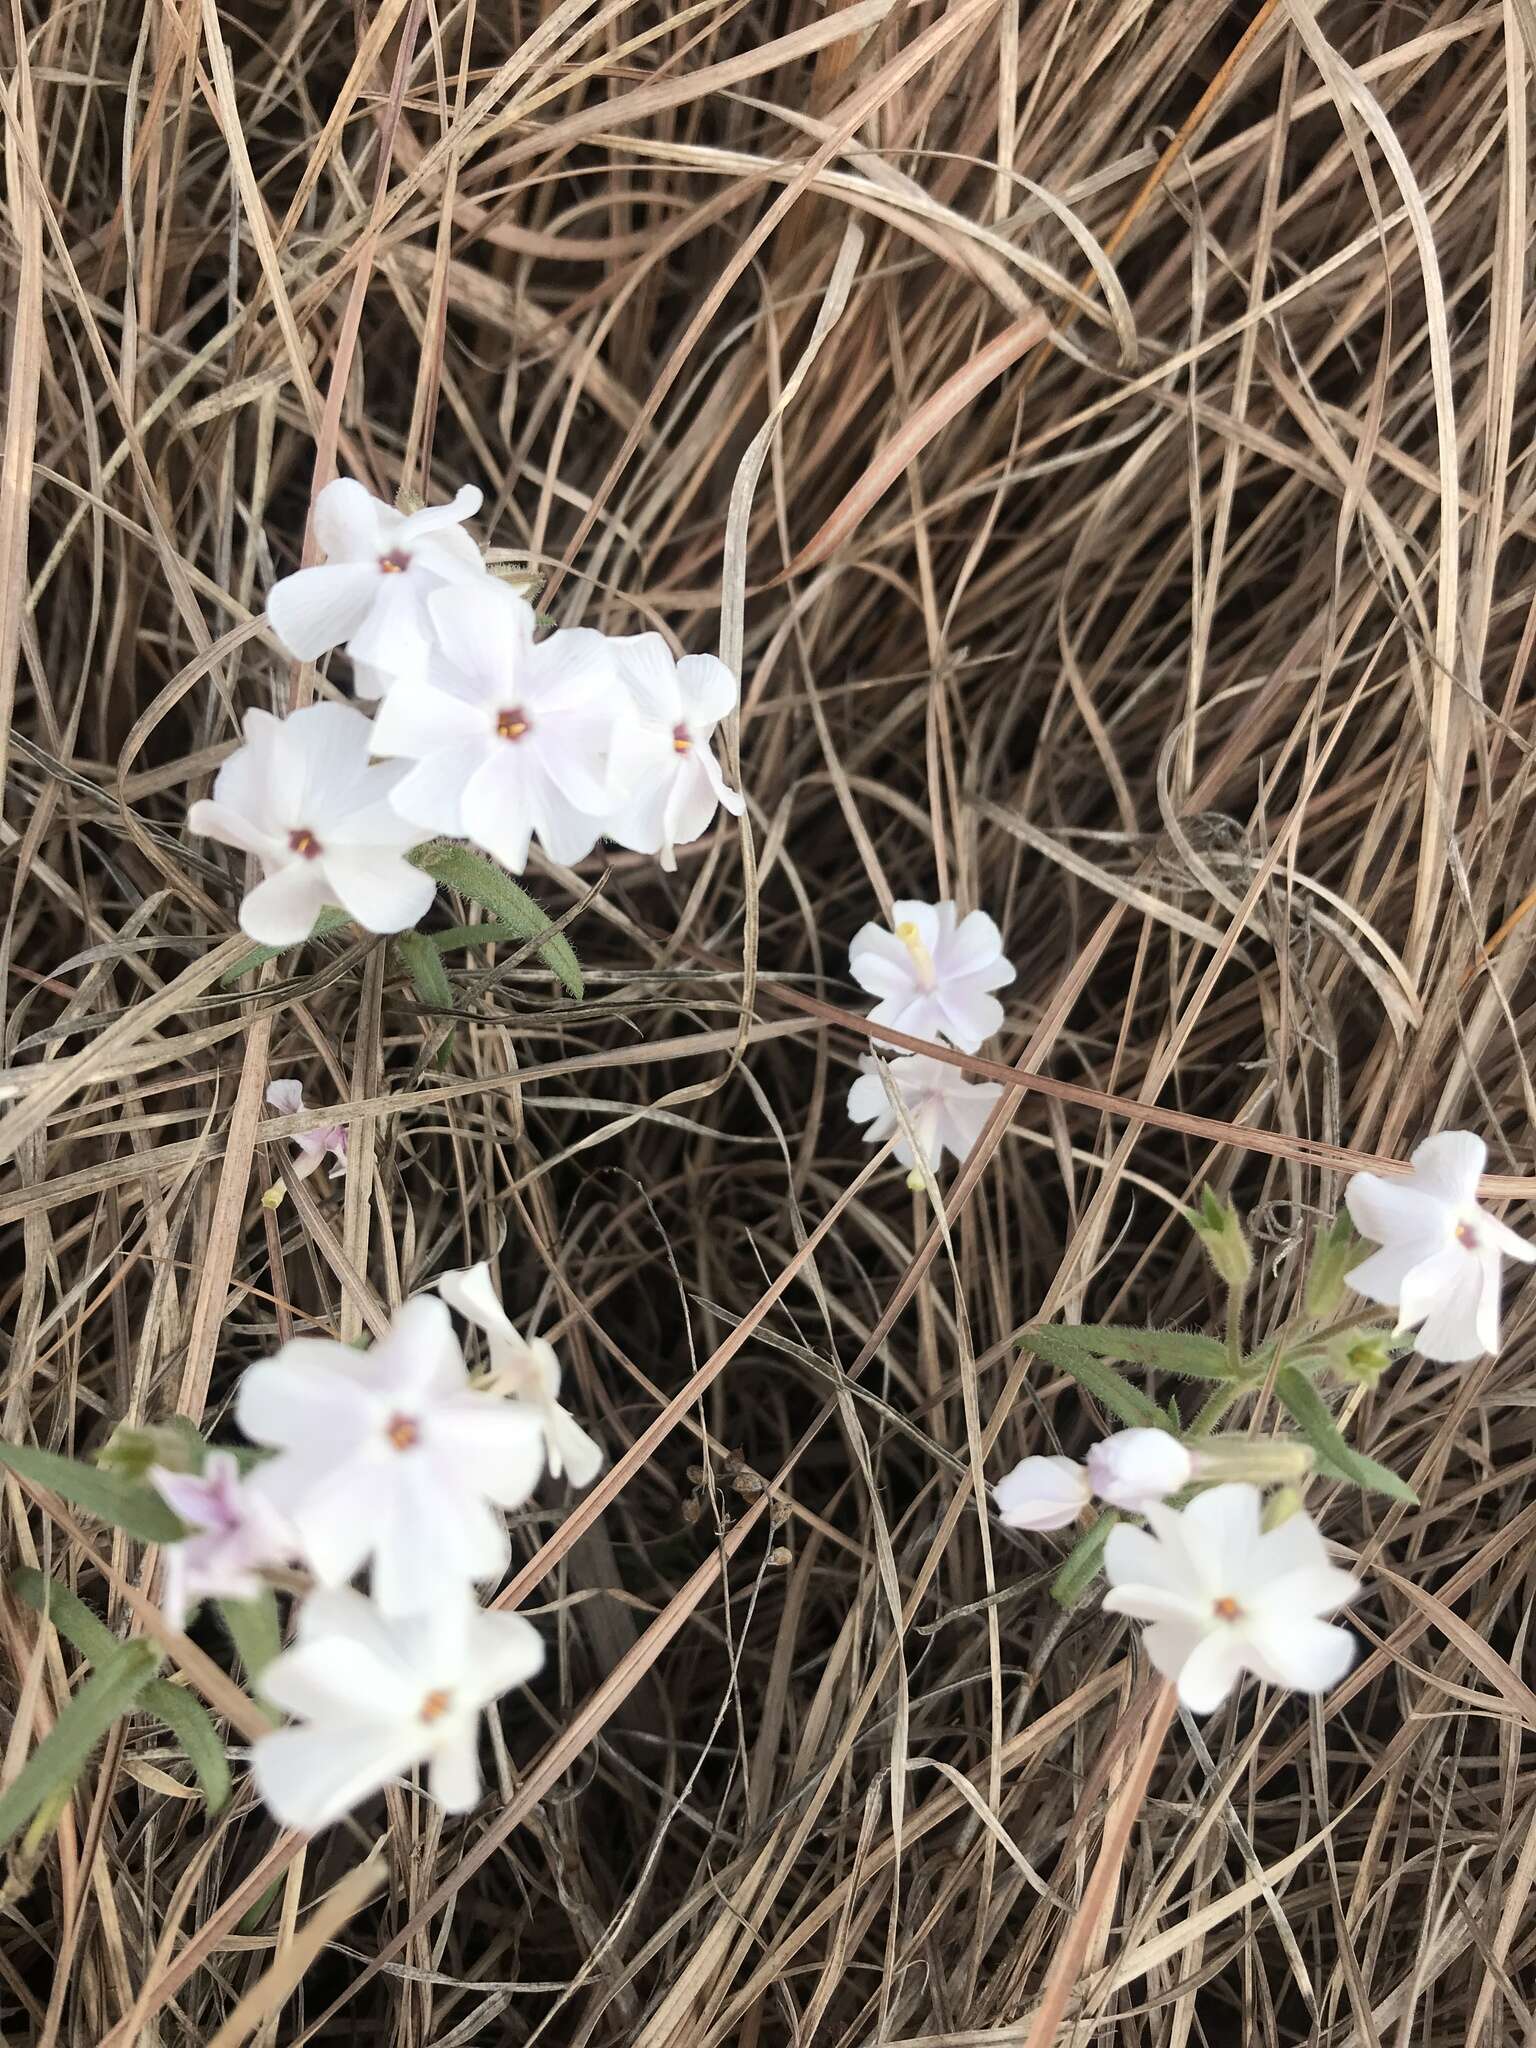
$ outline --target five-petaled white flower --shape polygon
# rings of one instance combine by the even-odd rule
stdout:
[[[492,1391],[529,1404],[538,1414],[543,1433],[549,1472],[556,1478],[565,1475],[573,1486],[586,1487],[602,1467],[604,1452],[557,1399],[562,1373],[553,1347],[542,1338],[523,1339],[507,1317],[491,1285],[489,1262],[482,1261],[467,1269],[445,1273],[432,1284],[449,1306],[489,1337]]]
[[[734,816],[742,815],[745,800],[725,781],[711,741],[715,728],[735,708],[739,698],[738,680],[724,663],[709,655],[674,658],[661,634],[650,632],[609,640],[619,674],[638,711],[638,726],[627,742],[633,764],[633,795],[605,820],[604,834],[619,844],[642,853],[659,853],[663,869],[675,870],[675,847],[701,838],[721,805]]]
[[[301,1180],[312,1174],[329,1153],[331,1162],[331,1171],[337,1179],[345,1177],[347,1170],[349,1134],[346,1125],[337,1124],[295,1134],[292,1141],[298,1155],[292,1170]],[[268,1106],[285,1115],[299,1114],[304,1107],[302,1086],[296,1079],[273,1081],[266,1090],[265,1099]]]
[[[396,764],[369,764],[370,721],[348,705],[313,703],[280,720],[259,709],[246,713],[245,745],[227,758],[216,775],[212,797],[193,804],[188,817],[190,829],[256,855],[266,876],[242,899],[240,927],[259,943],[285,947],[308,937],[321,910],[337,905],[369,932],[392,933],[415,925],[432,903],[436,884],[403,857],[430,835],[405,821],[388,799],[402,772]]]
[[[1305,1512],[1298,1511],[1272,1531],[1261,1532],[1261,1498],[1257,1487],[1241,1482],[1220,1485],[1200,1494],[1181,1511],[1153,1502],[1145,1508],[1152,1532],[1122,1524],[1109,1533],[1104,1564],[1111,1587],[1103,1607],[1149,1623],[1143,1642],[1158,1672],[1176,1681],[1181,1701],[1196,1714],[1214,1710],[1246,1670],[1268,1682],[1310,1693],[1325,1692],[1341,1679],[1354,1659],[1354,1640],[1347,1630],[1319,1618],[1352,1600],[1361,1589],[1358,1580],[1330,1563],[1321,1536]]]
[[[446,1306],[428,1294],[411,1299],[397,1312],[388,1335],[366,1351],[323,1339],[296,1338],[243,1374],[237,1397],[237,1420],[248,1437],[281,1451],[262,1471],[263,1489],[293,1521],[305,1560],[322,1583],[340,1585],[372,1559],[372,1593],[383,1611],[396,1615],[430,1608],[453,1583],[499,1578],[510,1556],[509,1537],[500,1513],[528,1500],[545,1462],[540,1415],[531,1406],[472,1389]]]
[[[430,1793],[448,1812],[467,1812],[481,1796],[477,1749],[481,1714],[493,1700],[539,1673],[544,1646],[532,1625],[520,1615],[479,1611],[463,1587],[445,1586],[429,1611],[392,1621],[361,1595],[345,1589],[315,1592],[300,1607],[296,1643],[265,1667],[261,1681],[263,1695],[305,1724],[276,1731],[256,1741],[251,1758],[257,1791],[282,1825],[311,1832],[333,1821],[419,1763],[427,1762]]]
[[[380,697],[397,679],[423,680],[433,642],[425,605],[433,590],[489,579],[483,560],[461,523],[479,511],[483,494],[472,485],[461,488],[451,503],[406,513],[372,496],[354,479],[336,479],[319,492],[314,509],[315,535],[328,560],[279,580],[269,594],[267,612],[274,631],[294,656],[310,661],[343,643],[354,662],[357,693],[363,697]]]
[[[438,642],[427,682],[401,681],[384,698],[373,732],[374,752],[415,762],[392,793],[400,815],[432,831],[466,836],[518,873],[525,867],[534,834],[552,859],[569,864],[590,852],[615,801],[611,778],[634,774],[631,738],[636,718],[629,695],[620,685],[605,636],[591,629],[563,629],[536,643],[532,607],[494,578],[472,589],[439,591],[426,604]]]
[[[926,1055],[904,1055],[891,1059],[884,1069],[899,1098],[922,1155],[931,1171],[937,1169],[947,1149],[962,1161],[973,1148],[1002,1089],[998,1083],[971,1083],[960,1069]],[[900,1164],[913,1168],[914,1185],[922,1185],[912,1144],[888,1096],[885,1078],[871,1059],[860,1063],[867,1068],[849,1089],[848,1112],[854,1122],[867,1124],[863,1141],[877,1144],[895,1135],[894,1156]]]
[[[192,1533],[162,1549],[165,1576],[163,1610],[172,1627],[182,1629],[189,1614],[206,1598],[253,1599],[262,1589],[261,1570],[291,1560],[298,1544],[295,1533],[255,1479],[242,1479],[237,1458],[230,1452],[209,1454],[201,1474],[178,1473],[156,1465],[147,1474],[150,1483]]]
[[[1417,1347],[1427,1359],[1458,1363],[1499,1348],[1501,1257],[1506,1255],[1525,1263],[1536,1261],[1536,1249],[1477,1204],[1477,1185],[1487,1157],[1484,1141],[1469,1132],[1445,1132],[1425,1140],[1411,1155],[1412,1172],[1400,1179],[1357,1172],[1346,1185],[1345,1200],[1357,1230],[1381,1247],[1348,1273],[1348,1286],[1372,1301],[1398,1308],[1398,1329],[1418,1328]]]
[[[1084,1466],[1067,1456],[1027,1456],[992,1488],[1001,1521],[1008,1528],[1032,1531],[1052,1531],[1067,1526],[1081,1515],[1091,1496]]]
[[[1134,1427],[1114,1433],[1093,1446],[1087,1457],[1087,1477],[1093,1493],[1108,1505],[1131,1512],[1144,1512],[1150,1503],[1159,1502],[1189,1484],[1196,1468],[1192,1455],[1176,1437],[1161,1429]]]
[[[1003,957],[1001,935],[992,918],[976,910],[959,919],[953,900],[933,905],[904,899],[893,904],[893,931],[871,921],[858,930],[850,948],[850,973],[862,988],[880,999],[869,1014],[872,1022],[888,1024],[915,1037],[945,1041],[966,1052],[973,1052],[1004,1023],[1003,1007],[991,992],[1015,980],[1015,968]]]

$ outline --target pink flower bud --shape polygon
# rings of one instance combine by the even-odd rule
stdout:
[[[1190,1453],[1173,1435],[1156,1428],[1131,1428],[1109,1436],[1088,1452],[1087,1479],[1093,1493],[1106,1504],[1127,1511],[1142,1512],[1149,1503],[1159,1502],[1189,1484],[1195,1467]]]
[[[1020,1530],[1047,1531],[1063,1528],[1078,1518],[1090,1499],[1089,1480],[1081,1464],[1064,1456],[1028,1456],[992,1488],[1003,1526]]]

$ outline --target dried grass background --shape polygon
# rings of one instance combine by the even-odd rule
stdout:
[[[694,0],[696,4],[11,0],[4,27],[7,338],[0,616],[5,755],[4,1435],[88,1456],[118,1419],[185,1413],[222,1433],[239,1370],[296,1329],[359,1336],[433,1273],[495,1251],[508,1304],[551,1336],[613,1462],[585,1498],[549,1484],[516,1523],[510,1588],[550,1643],[545,1678],[502,1710],[491,1798],[464,1823],[401,1791],[307,1846],[274,1827],[245,1790],[210,1823],[162,1729],[141,1718],[106,1743],[34,1864],[12,1870],[0,1940],[5,2039],[53,2044],[585,2044],[1469,2048],[1536,2040],[1531,1283],[1509,1296],[1503,1354],[1465,1369],[1410,1362],[1351,1410],[1355,1440],[1414,1481],[1417,1511],[1321,1484],[1313,1506],[1370,1579],[1360,1664],[1323,1713],[1253,1688],[1202,1725],[1168,1713],[1124,1623],[1048,1601],[1060,1541],[988,1529],[977,1487],[1029,1449],[1082,1451],[1099,1418],[1009,1339],[1042,1314],[1198,1321],[1218,1306],[1173,1205],[1209,1176],[1250,1209],[1262,1256],[1255,1332],[1284,1319],[1351,1152],[1399,1155],[1436,1124],[1483,1130],[1510,1195],[1530,1180],[1536,481],[1529,280],[1531,0]],[[579,1006],[506,946],[454,956],[451,1049],[381,944],[321,940],[230,990],[241,867],[183,828],[247,709],[347,686],[289,666],[259,624],[265,589],[299,559],[312,487],[340,467],[382,491],[485,486],[481,538],[546,572],[556,615],[740,653],[749,844],[726,821],[669,876],[628,854],[529,876],[589,969]],[[996,914],[1020,971],[998,1060],[1024,1071],[939,1220],[886,1160],[872,1171],[842,1103],[864,1041],[844,968],[851,932],[896,893],[953,893]],[[117,1629],[164,1634],[144,1551],[7,1479],[6,1555],[59,1573]],[[289,1151],[261,1093],[284,1075],[351,1116],[353,1174],[260,1208]],[[19,1606],[5,1613],[5,1736],[13,1769],[78,1681],[78,1660]],[[203,1623],[175,1661],[249,1735],[216,1629]]]

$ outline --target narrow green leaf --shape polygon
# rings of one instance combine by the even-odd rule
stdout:
[[[254,948],[220,978],[220,986],[226,988],[232,986],[251,971],[268,961],[294,950],[294,945],[278,946],[263,945]],[[320,912],[308,937],[312,939],[329,935],[350,922],[349,913],[339,908],[328,908]],[[307,943],[307,939],[294,944]]]
[[[261,1671],[278,1655],[281,1648],[281,1635],[275,1597],[270,1589],[254,1600],[221,1599],[217,1605],[249,1681],[258,1688]]]
[[[185,1533],[181,1522],[153,1490],[87,1464],[33,1447],[0,1442],[0,1463],[141,1541],[160,1543],[178,1540]]]
[[[1323,1471],[1400,1502],[1417,1505],[1417,1494],[1391,1470],[1352,1448],[1337,1429],[1322,1400],[1311,1383],[1296,1369],[1286,1366],[1276,1376],[1275,1392],[1312,1448]]]
[[[426,1009],[451,1013],[453,1009],[452,992],[441,954],[427,938],[418,932],[407,932],[396,939],[396,949],[410,977],[419,999]],[[440,1069],[446,1067],[455,1026],[452,1021],[437,1050],[434,1063]]]
[[[145,1711],[163,1722],[181,1745],[198,1779],[210,1814],[219,1811],[230,1794],[230,1773],[226,1751],[213,1721],[199,1701],[183,1688],[156,1678],[145,1687],[140,1704]],[[121,1646],[104,1624],[70,1589],[32,1568],[19,1568],[11,1574],[10,1586],[33,1611],[51,1621],[61,1635],[97,1667],[107,1662]]]
[[[231,1775],[227,1752],[214,1722],[200,1701],[183,1686],[157,1679],[144,1689],[141,1702],[143,1709],[164,1723],[184,1752],[200,1785],[208,1813],[215,1814],[227,1804],[231,1790]]]
[[[96,1746],[117,1719],[132,1706],[159,1669],[160,1657],[150,1644],[138,1640],[114,1647],[113,1653],[91,1675],[65,1707],[51,1731],[35,1749],[15,1779],[0,1796],[0,1848],[8,1844],[47,1800],[76,1783]]]
[[[1098,1573],[1109,1534],[1120,1518],[1116,1510],[1106,1510],[1077,1542],[1065,1560],[1052,1583],[1051,1596],[1063,1607],[1073,1607],[1087,1590]]]
[[[1215,1339],[1194,1331],[1107,1325],[1082,1326],[1048,1326],[1053,1330],[1070,1329],[1073,1340],[1085,1353],[1105,1361],[1122,1362],[1207,1380],[1230,1378],[1225,1347]]]
[[[574,950],[535,902],[502,868],[465,846],[450,842],[419,849],[413,857],[414,863],[440,883],[488,911],[508,927],[510,935],[535,944],[545,964],[575,1000],[581,998],[585,985]]]
[[[1112,1366],[1098,1355],[1094,1346],[1080,1341],[1084,1336],[1098,1335],[1076,1326],[1035,1326],[1022,1331],[1019,1342],[1048,1364],[1069,1374],[1106,1408],[1130,1426],[1169,1429],[1168,1419],[1161,1408],[1144,1393],[1128,1383]]]

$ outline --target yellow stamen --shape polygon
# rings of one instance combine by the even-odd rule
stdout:
[[[1221,1596],[1214,1601],[1213,1610],[1216,1616],[1225,1621],[1233,1621],[1239,1618],[1242,1611],[1236,1599],[1231,1596]]]
[[[518,741],[528,732],[530,722],[520,706],[501,710],[497,718],[495,728],[498,737],[508,741]]]
[[[452,1693],[443,1689],[434,1689],[426,1695],[419,1710],[419,1719],[423,1724],[431,1725],[448,1712],[452,1704]]]
[[[1473,1226],[1465,1222],[1456,1224],[1454,1234],[1456,1239],[1465,1249],[1476,1249],[1479,1243],[1478,1235]]]
[[[905,920],[895,926],[895,935],[901,940],[912,960],[922,987],[932,989],[936,978],[936,971],[932,957],[921,936],[915,921]]]
[[[386,1426],[386,1435],[393,1448],[401,1452],[414,1448],[420,1440],[420,1430],[418,1424],[411,1418],[402,1414],[395,1414]]]
[[[908,1189],[914,1192],[921,1192],[926,1184],[924,1176],[921,1170],[914,1166],[907,1175],[906,1182]]]

